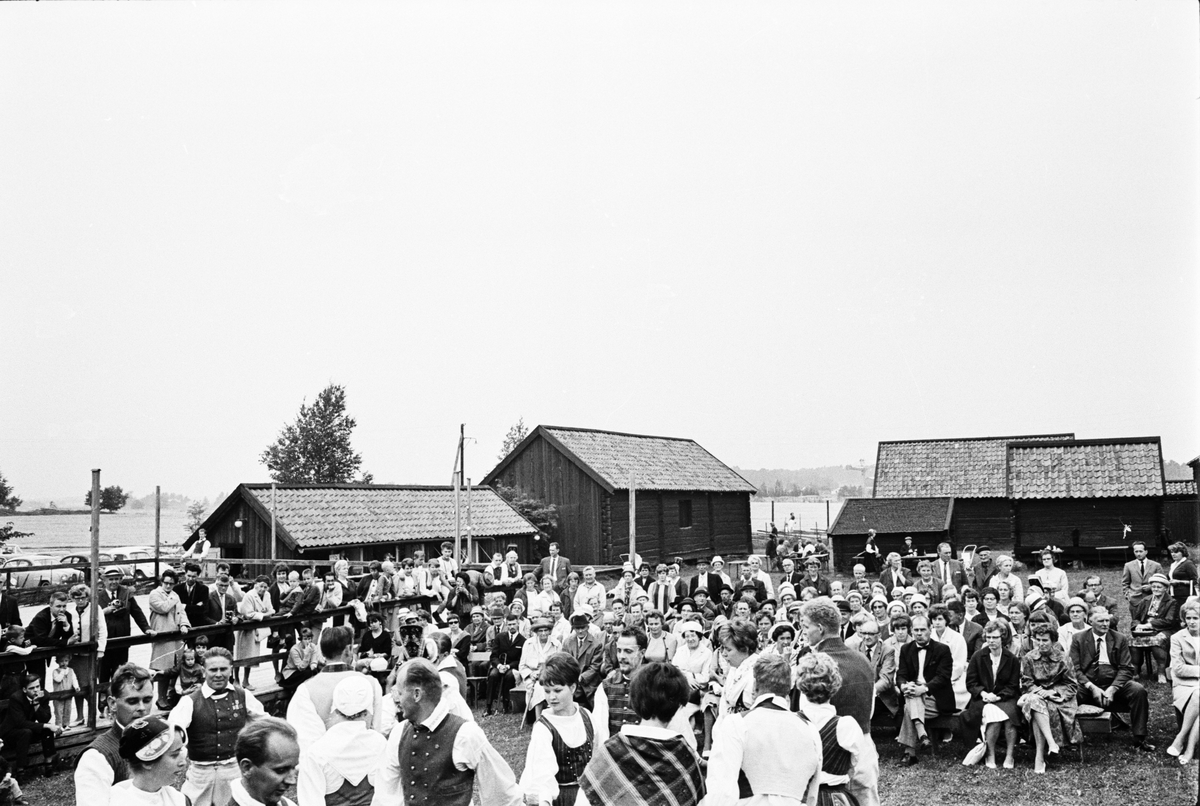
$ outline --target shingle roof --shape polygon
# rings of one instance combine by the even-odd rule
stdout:
[[[1127,497],[1160,496],[1164,494],[1161,448],[1157,438],[1136,438],[1125,440],[1082,440],[1059,444],[1047,443],[1013,444],[1008,447],[1009,497],[1019,499]]]
[[[874,492],[875,498],[913,498],[948,496],[970,498],[1002,498],[1006,496],[1006,447],[1011,442],[1035,440],[1071,440],[1074,434],[1053,434],[1055,435],[879,442]]]
[[[1165,484],[1166,495],[1188,495],[1195,496],[1198,494],[1197,483],[1193,480],[1167,480]]]
[[[884,534],[901,532],[908,533],[939,532],[948,530],[952,508],[952,499],[945,497],[930,498],[909,498],[891,499],[853,498],[846,500],[835,522],[828,533],[832,536],[865,536],[870,528]]]
[[[637,489],[725,492],[756,492],[754,486],[691,439],[672,438],[540,425],[537,430],[558,443],[605,482],[613,489],[628,489],[631,471],[634,476]]]
[[[301,549],[323,547],[452,539],[454,535],[454,492],[452,487],[402,487],[387,485],[340,485],[336,486],[276,485],[276,519]],[[473,486],[471,494],[472,534],[478,537],[489,537],[533,534],[538,530],[490,488]],[[246,492],[268,511],[271,503],[271,485],[244,485]]]

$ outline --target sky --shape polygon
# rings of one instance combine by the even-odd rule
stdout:
[[[1081,438],[1161,435],[1165,458],[1186,461],[1200,453],[1197,328],[1198,9],[1187,0],[971,3],[331,3],[3,4],[0,32],[0,470],[25,500],[84,494],[92,470],[140,496],[161,488],[202,498],[268,477],[259,454],[329,382],[344,385],[364,466],[380,483],[449,483],[460,424],[467,426],[466,476],[482,478],[514,421],[693,438],[731,466],[788,468],[874,461],[877,441],[1073,431]]]

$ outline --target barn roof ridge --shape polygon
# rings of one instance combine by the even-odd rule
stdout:
[[[1126,437],[1056,440],[1023,440],[1009,445],[1010,448],[1021,449],[1047,447],[1082,446],[1089,446],[1154,443],[1161,445],[1161,436],[1140,436],[1138,437]]]
[[[879,445],[890,445],[924,443],[955,442],[991,441],[1019,441],[1023,442],[1034,440],[1053,441],[1065,439],[1075,440],[1074,432],[1057,433],[999,436],[951,437],[928,438],[901,440],[880,440]]]

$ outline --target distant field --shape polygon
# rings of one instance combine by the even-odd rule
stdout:
[[[65,554],[90,548],[90,513],[83,514],[28,516],[13,515],[3,519],[5,523],[11,523],[18,531],[34,533],[32,537],[23,538],[16,542],[14,550],[35,553]],[[153,509],[100,514],[100,547],[113,547],[133,545],[154,545],[155,519]],[[164,545],[177,544],[187,536],[183,528],[187,519],[185,510],[164,510],[161,514],[161,538]]]

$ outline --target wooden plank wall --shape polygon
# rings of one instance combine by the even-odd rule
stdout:
[[[960,548],[970,545],[985,545],[994,550],[1008,550],[1014,545],[1010,503],[1008,499],[981,499],[955,498],[951,518],[950,541],[956,555]]]
[[[558,509],[558,531],[556,536],[563,554],[571,559],[573,564],[598,564],[606,561],[601,556],[601,514],[604,489],[562,453],[539,436],[525,448],[505,469],[499,478],[500,483],[521,489],[533,496],[555,505]]]
[[[1168,499],[1163,502],[1163,523],[1170,531],[1170,542],[1181,541],[1195,548],[1200,539],[1200,498],[1194,498],[1187,499]]]
[[[677,556],[690,560],[703,556],[710,557],[714,554],[743,555],[750,552],[750,524],[749,495],[745,493],[724,493],[657,491],[640,491],[637,495],[637,521],[638,553],[648,562],[666,561]],[[627,491],[618,491],[611,499],[612,544],[616,555],[628,552],[629,511]],[[692,526],[688,528],[680,527],[679,508],[681,500],[691,500]]]
[[[1161,521],[1159,498],[1113,498],[1109,499],[1059,499],[1015,500],[1017,540],[1015,547],[1019,555],[1050,544],[1065,548],[1073,546],[1072,531],[1079,529],[1079,547],[1112,546],[1124,544],[1122,523],[1130,524],[1133,530],[1130,539],[1144,539],[1149,547],[1156,544]]]

